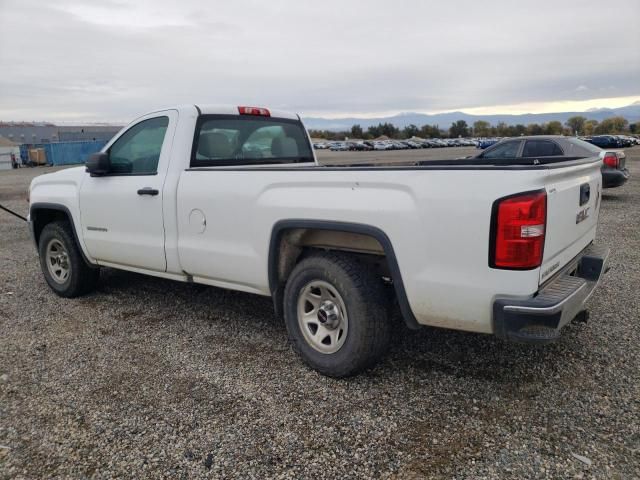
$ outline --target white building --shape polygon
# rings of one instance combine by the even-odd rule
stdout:
[[[20,161],[20,150],[19,145],[5,138],[0,136],[0,170],[10,170],[12,167],[12,160],[19,163]]]

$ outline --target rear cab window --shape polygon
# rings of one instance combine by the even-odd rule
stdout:
[[[516,158],[522,141],[511,141],[501,142],[492,147],[486,151],[482,154],[481,158],[488,159],[509,159]]]
[[[190,164],[191,168],[244,165],[280,164],[314,162],[314,157],[305,128],[299,120],[245,115],[201,115],[197,122]]]
[[[527,157],[525,158],[534,157],[562,156],[563,152],[556,142],[548,140],[527,140],[523,150],[522,157]]]
[[[593,144],[577,138],[567,138],[566,143],[566,150],[565,154],[569,156],[588,157],[597,157],[603,149]]]

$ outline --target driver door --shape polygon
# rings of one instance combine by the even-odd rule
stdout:
[[[165,240],[162,203],[164,182],[170,159],[174,132],[178,116],[177,110],[169,110],[145,116],[119,135],[106,150],[109,155],[111,168],[107,175],[93,177],[87,172],[80,190],[80,199],[81,222],[85,244],[90,255],[100,263],[159,271],[166,271]]]

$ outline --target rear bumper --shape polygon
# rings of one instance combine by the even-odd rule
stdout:
[[[629,178],[629,172],[626,168],[622,170],[610,169],[603,169],[602,172],[603,184],[603,188],[612,188],[620,186],[627,182]]]
[[[609,248],[590,245],[557,276],[532,297],[497,297],[494,302],[493,313],[494,333],[502,338],[514,341],[530,343],[549,343],[559,338],[561,329],[584,310],[584,305],[594,291],[607,268]]]

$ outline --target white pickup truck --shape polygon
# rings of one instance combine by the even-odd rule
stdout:
[[[276,315],[283,316],[292,345],[308,365],[326,375],[340,377],[355,374],[379,359],[388,343],[391,326],[388,313],[397,304],[409,328],[426,325],[491,334],[510,340],[539,343],[556,340],[562,327],[584,311],[584,305],[606,269],[608,249],[594,246],[601,194],[600,158],[568,157],[442,160],[396,165],[321,166],[317,162],[307,133],[298,115],[252,107],[221,107],[188,105],[150,113],[134,120],[83,166],[36,177],[30,187],[30,224],[46,281],[59,296],[74,297],[93,290],[99,279],[99,267],[117,268],[185,282],[193,282],[273,297]]]

